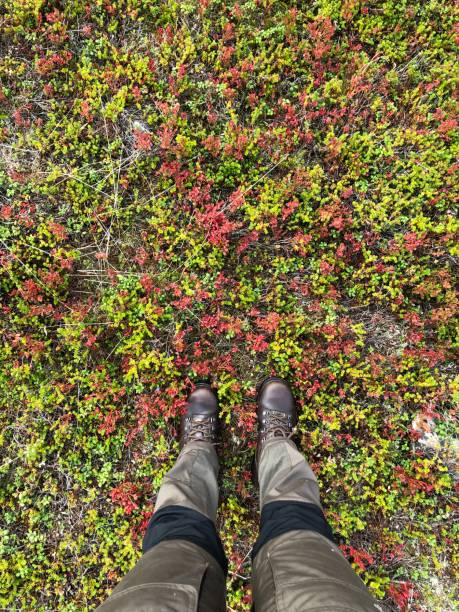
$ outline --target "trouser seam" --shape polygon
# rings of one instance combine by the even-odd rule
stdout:
[[[331,577],[323,578],[311,578],[303,577],[295,581],[296,582],[287,580],[283,582],[283,587],[293,587],[299,584],[324,583],[328,583],[339,584],[340,586],[344,585],[348,589],[360,593],[367,594],[365,588],[358,587],[347,582],[346,581]],[[268,553],[268,558],[270,558],[271,553]],[[363,582],[362,583],[363,587],[365,586]]]

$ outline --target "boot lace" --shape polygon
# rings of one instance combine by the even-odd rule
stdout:
[[[267,411],[266,415],[265,436],[266,438],[271,437],[282,437],[291,438],[293,434],[291,422],[289,416],[282,412],[272,411]]]
[[[213,426],[214,426],[212,417],[208,417],[197,420],[192,418],[187,419],[190,425],[186,435],[188,441],[213,441]]]

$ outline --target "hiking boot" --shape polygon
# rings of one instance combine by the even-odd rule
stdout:
[[[215,443],[216,441],[218,426],[218,405],[217,398],[211,387],[208,383],[197,383],[195,390],[189,395],[186,406],[186,410],[182,417],[181,422],[180,445],[182,447],[189,442],[194,441]]]
[[[269,377],[264,380],[259,388],[257,398],[257,412],[259,428],[256,456],[256,465],[257,467],[264,443],[268,440],[275,437],[291,438],[295,426],[297,422],[297,411],[294,398],[289,385],[284,379],[277,377]]]

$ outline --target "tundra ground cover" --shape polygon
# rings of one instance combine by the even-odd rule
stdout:
[[[456,458],[449,442],[455,434],[459,380],[453,352],[457,347],[457,120],[457,35],[452,1],[314,0],[307,2],[188,0],[1,0],[0,81],[0,401],[0,607],[13,610],[86,610],[98,604],[140,555],[140,544],[162,477],[177,457],[176,429],[187,392],[197,379],[210,378],[218,389],[224,433],[220,449],[222,469],[219,527],[229,559],[228,604],[233,611],[250,609],[250,553],[258,526],[257,492],[249,475],[255,440],[254,396],[257,381],[272,372],[291,380],[300,405],[299,443],[318,475],[326,514],[350,561],[377,597],[393,610],[453,610],[457,604]],[[442,443],[435,450],[419,443],[433,429]]]

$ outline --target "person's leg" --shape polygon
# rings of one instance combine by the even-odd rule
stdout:
[[[218,490],[217,479],[219,464],[214,445],[208,442],[198,441],[190,441],[183,448],[174,466],[164,477],[156,499],[155,508],[155,513],[169,506],[182,506],[196,511],[204,515],[215,523],[217,514],[218,498]]]
[[[183,448],[174,467],[165,476],[156,500],[155,510],[146,532],[143,543],[143,555],[136,565],[115,588],[108,600],[100,606],[101,612],[144,611],[154,612],[166,610],[181,612],[185,610],[205,612],[225,611],[225,577],[227,570],[227,561],[215,525],[218,501],[218,488],[217,484],[218,460],[214,445],[217,425],[217,409],[216,398],[208,386],[201,386],[189,397],[186,413],[182,421],[181,443]]]
[[[332,533],[321,508],[318,484],[315,476],[305,459],[290,439],[296,420],[295,404],[290,389],[284,381],[274,378],[266,381],[260,390],[258,398],[258,412],[260,431],[257,454],[257,472],[260,489],[261,521],[259,537],[253,549],[253,596],[255,612],[269,612],[289,610],[289,612],[320,611],[374,612],[383,609],[373,598],[334,542]]]

